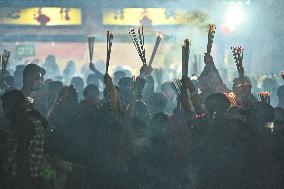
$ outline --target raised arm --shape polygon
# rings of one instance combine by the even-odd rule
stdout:
[[[202,92],[207,94],[209,95],[213,93],[215,93],[222,92],[220,93],[228,92],[229,90],[225,85],[216,67],[215,66],[213,58],[211,55],[211,50],[213,42],[216,26],[211,24],[209,28],[208,34],[208,38],[207,51],[204,56],[204,60],[205,66],[198,80],[198,87]]]
[[[114,86],[112,80],[112,78],[106,73],[104,77],[104,82],[109,95],[109,100],[108,98],[111,108],[112,111],[117,111],[119,110],[118,105],[118,98],[115,87]]]

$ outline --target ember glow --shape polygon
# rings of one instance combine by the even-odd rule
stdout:
[[[242,89],[246,88],[251,87],[251,83],[240,83],[242,84],[238,84],[237,87],[237,88]]]
[[[237,105],[236,98],[236,94],[234,92],[230,92],[228,93],[224,93],[231,103],[232,106],[236,106]]]
[[[210,24],[210,31],[211,33],[215,33],[216,28],[215,24]]]
[[[204,113],[200,114],[197,114],[193,117],[196,119],[206,118],[208,116]]]
[[[272,94],[270,92],[266,91],[262,92],[259,92],[259,96],[260,95],[264,97],[270,96]]]
[[[265,103],[270,104],[270,97],[271,93],[267,91],[262,91],[264,92],[259,92],[259,95],[260,101]]]

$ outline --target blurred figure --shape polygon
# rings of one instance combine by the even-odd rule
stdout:
[[[20,90],[22,88],[23,84],[23,73],[25,66],[26,65],[19,65],[15,67],[17,68],[16,69],[14,73],[14,77],[15,81],[16,89]]]
[[[60,70],[56,62],[55,58],[56,57],[52,55],[48,55],[45,60],[45,64],[44,62],[43,67],[46,71],[46,78],[54,79],[56,76],[60,76],[61,75]]]
[[[124,77],[126,77],[126,76],[125,72],[124,72],[120,70],[121,71],[118,71],[114,72],[113,77],[113,81],[114,85],[118,85],[119,80]]]
[[[8,86],[10,90],[11,89],[16,89],[16,86],[15,81],[13,76],[6,76],[5,75],[4,80]]]
[[[264,91],[267,91],[271,93],[270,97],[270,101],[272,106],[276,106],[277,104],[277,90],[279,86],[278,85],[277,81],[273,78],[265,78],[265,81],[264,79],[262,87]]]
[[[90,74],[87,76],[86,85],[88,85],[92,84],[98,87],[100,87],[100,82],[98,78],[97,79],[96,74]]]
[[[83,99],[83,98],[84,82],[82,78],[78,76],[77,77],[73,77],[71,80],[71,85],[73,85],[73,86],[76,90],[78,94],[78,97],[79,101]]]
[[[176,106],[176,96],[170,84],[170,82],[164,82],[161,86],[161,91],[163,95],[167,98],[168,102],[166,110],[167,113],[172,114],[174,109]]]
[[[227,98],[223,93],[214,93],[216,94],[212,94],[207,97],[206,100],[205,104],[207,108],[208,113],[210,118],[215,118],[222,115],[222,114],[226,113],[229,108],[231,104],[229,100]]]
[[[233,82],[233,87],[232,87],[235,94],[236,94],[236,99],[238,107],[239,106],[245,107],[249,107],[249,106],[257,101],[255,97],[253,96],[251,92],[252,86],[250,79],[246,76],[243,75],[242,77],[235,78]]]
[[[74,61],[70,60],[70,62],[69,60],[64,70],[63,71],[63,77],[65,81],[65,84],[68,85],[70,84],[71,79],[76,73],[76,66]]]
[[[156,114],[157,113],[163,113],[165,112],[168,101],[166,97],[161,93],[155,93],[151,96],[150,96],[148,104],[149,108],[150,111],[152,115]]]

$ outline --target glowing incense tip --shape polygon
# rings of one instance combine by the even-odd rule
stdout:
[[[163,37],[162,33],[158,32],[160,33],[157,33],[156,37],[157,35],[157,37],[162,39]]]
[[[212,33],[215,33],[216,28],[215,24],[210,24],[210,29],[208,30]]]

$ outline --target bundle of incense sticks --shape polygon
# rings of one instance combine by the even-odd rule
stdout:
[[[135,28],[133,28],[129,30],[128,31],[130,37],[136,49],[141,60],[144,66],[145,63],[146,65],[146,60],[144,44],[144,35],[143,26],[137,28],[138,32],[138,37],[135,31]]]
[[[88,37],[88,41],[89,53],[90,63],[92,63],[93,59],[93,50],[95,38],[94,36],[90,36]]]
[[[234,59],[238,70],[240,70],[242,67],[243,53],[244,49],[241,48],[241,46],[237,46],[235,47],[231,47],[231,49],[233,53]]]
[[[242,65],[243,63],[242,64],[243,58],[243,51],[245,50],[240,47],[242,46],[239,46],[235,47],[231,47],[236,64],[239,75],[239,77],[243,77],[244,75],[244,69]]]
[[[170,83],[170,84],[177,97],[179,98],[181,94],[181,84],[180,80],[176,80]]]
[[[188,67],[189,55],[190,51],[189,46],[190,48],[190,43],[188,39],[185,39],[184,41],[184,45],[182,47],[182,76],[183,76],[187,77],[188,75]]]
[[[207,54],[211,54],[211,52],[213,41],[216,28],[215,24],[209,24],[208,39],[207,50]]]
[[[2,72],[6,71],[10,55],[10,51],[9,51],[5,49],[4,48],[4,53],[0,55],[0,59],[2,67]]]
[[[228,93],[224,93],[227,98],[228,98],[231,103],[232,106],[236,106],[237,105],[236,98],[236,94],[234,92],[230,92]]]
[[[151,57],[149,62],[149,66],[151,66],[153,62],[155,56],[161,40],[163,37],[164,36],[160,33],[158,33],[157,36],[154,48],[153,49]]]
[[[264,92],[259,92],[259,97],[262,103],[263,102],[267,104],[270,104],[270,97],[271,93],[266,91],[262,91]]]
[[[107,51],[106,66],[106,73],[108,73],[109,65],[110,58],[111,52],[112,42],[113,38],[113,34],[109,31],[107,31]]]

